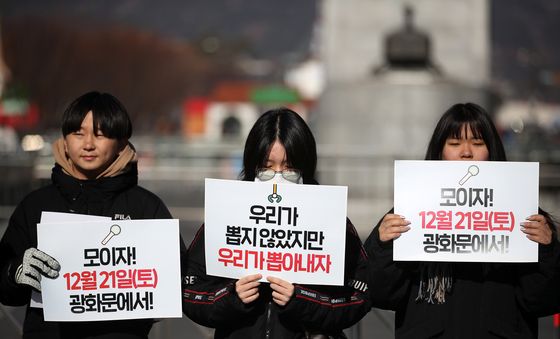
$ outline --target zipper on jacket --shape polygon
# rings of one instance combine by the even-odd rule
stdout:
[[[265,337],[266,339],[270,339],[271,330],[270,326],[271,314],[271,301],[269,301],[267,305],[266,325],[265,328]]]

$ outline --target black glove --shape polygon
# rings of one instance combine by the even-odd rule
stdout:
[[[12,269],[10,273],[17,284],[29,285],[30,286],[38,291],[41,291],[40,281],[42,275],[51,278],[55,278],[59,276],[60,264],[55,259],[43,252],[35,248],[29,248],[24,253],[19,265],[16,264]]]

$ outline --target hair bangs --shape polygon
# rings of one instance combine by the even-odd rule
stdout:
[[[122,139],[124,138],[118,129],[115,122],[114,115],[110,114],[107,114],[107,111],[103,109],[92,109],[94,130],[95,134],[99,134],[99,131],[106,137],[113,139]]]
[[[314,180],[317,158],[315,140],[309,128],[303,119],[296,113],[286,108],[280,108],[265,112],[255,123],[248,136],[245,145],[243,160],[243,169],[240,176],[243,180],[253,180],[256,168],[265,166],[272,146],[276,140],[281,143],[285,150],[286,154],[286,166],[300,170],[303,176],[304,182],[309,182]]]
[[[489,152],[489,160],[502,161],[507,160],[501,139],[489,115],[481,106],[471,103],[464,104],[456,104],[452,106],[442,115],[435,128],[427,148],[425,160],[441,160],[442,153],[445,143],[448,138],[453,138],[460,139],[468,134],[469,129],[474,138],[484,140]]]
[[[67,114],[66,119],[65,117],[64,122],[62,125],[62,133],[64,137],[69,134],[80,130],[82,123],[86,116],[89,110],[82,109],[80,110],[76,110],[71,114]]]
[[[62,131],[64,136],[76,131],[80,130],[82,122],[88,113],[92,111],[94,133],[98,134],[100,132],[105,136],[112,139],[124,140],[130,138],[132,134],[132,125],[126,109],[118,99],[107,93],[101,93],[93,91],[82,95],[71,103],[64,113],[63,118]]]
[[[452,114],[449,119],[447,128],[445,129],[448,133],[445,135],[445,139],[449,138],[460,139],[467,136],[469,129],[475,139],[483,139],[484,127],[479,119],[476,118],[473,114],[469,114],[467,110],[463,109],[459,114]]]

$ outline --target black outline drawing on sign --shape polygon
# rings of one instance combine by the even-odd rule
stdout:
[[[268,196],[268,198],[269,202],[273,203],[275,202],[279,203],[282,199],[282,197],[278,194],[277,193],[277,184],[273,184],[273,193]]]
[[[474,176],[478,175],[479,171],[479,169],[476,165],[472,165],[470,166],[469,166],[467,174],[459,181],[459,185],[461,185],[461,186],[473,176]]]
[[[114,224],[114,225],[111,226],[109,234],[103,239],[101,243],[102,245],[106,245],[112,238],[112,237],[121,233],[121,229],[119,225]]]

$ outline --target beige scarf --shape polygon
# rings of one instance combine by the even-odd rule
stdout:
[[[123,173],[129,170],[129,165],[132,163],[137,162],[137,155],[132,144],[128,143],[111,165],[96,177],[96,179],[104,177],[113,177]],[[60,138],[53,143],[53,151],[55,162],[59,164],[67,174],[75,178],[79,178],[80,177],[74,165],[71,160],[67,155],[65,150],[63,138]]]

